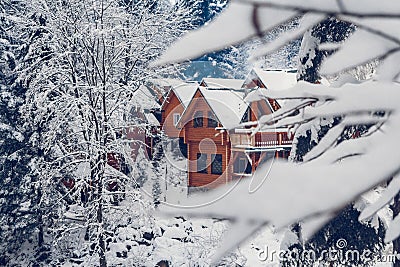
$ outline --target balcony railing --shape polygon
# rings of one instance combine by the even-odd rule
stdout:
[[[230,135],[231,142],[233,147],[243,148],[258,147],[271,147],[284,146],[288,146],[292,145],[293,138],[290,138],[286,132],[260,132],[252,136],[247,133],[238,133]]]

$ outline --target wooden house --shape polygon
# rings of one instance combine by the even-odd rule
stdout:
[[[242,122],[257,121],[261,116],[271,114],[280,108],[283,103],[272,99],[266,99],[251,101],[254,95],[261,94],[267,90],[279,90],[288,88],[296,84],[296,77],[294,73],[283,71],[272,71],[268,72],[256,69],[252,71],[247,79],[243,83],[242,89],[228,89],[223,86],[219,88],[215,86],[211,88],[206,79],[200,84],[210,87],[199,87],[184,112],[177,127],[181,128],[180,135],[187,147],[188,153],[188,188],[197,188],[201,187],[212,188],[236,179],[252,175],[262,161],[275,157],[288,158],[291,147],[293,137],[288,133],[288,129],[262,129],[252,136],[253,129],[248,127],[240,127]]]
[[[188,187],[203,187],[211,188],[228,182],[232,180],[231,161],[231,144],[229,131],[240,124],[240,122],[248,107],[244,99],[244,92],[234,90],[222,89],[211,89],[203,87],[199,87],[184,112],[179,122],[184,143],[187,145],[188,157]]]
[[[293,137],[289,132],[287,128],[261,129],[254,135],[252,135],[253,129],[246,127],[236,127],[230,134],[230,138],[232,143],[233,159],[234,164],[233,179],[252,174],[261,162],[273,158],[288,158],[290,153]],[[264,70],[256,68],[252,70],[243,84],[243,88],[246,92],[246,96],[245,100],[249,105],[248,109],[242,119],[242,123],[246,122],[257,121],[264,115],[270,115],[285,105],[285,101],[282,101],[269,98],[260,99],[259,95],[264,95],[269,90],[282,90],[287,89],[297,84],[296,71],[290,70]]]

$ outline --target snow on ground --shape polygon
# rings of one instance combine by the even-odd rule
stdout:
[[[229,222],[225,221],[206,219],[160,217],[155,217],[156,227],[161,229],[162,235],[154,239],[154,257],[150,265],[155,264],[161,260],[169,260],[173,266],[210,266],[212,256],[215,252],[228,228]],[[190,198],[186,184],[187,176],[186,170],[187,166],[187,160],[178,155],[169,142],[164,150],[165,154],[165,158],[161,160],[158,169],[160,175],[156,176],[159,180],[162,189],[160,200],[172,204],[179,204]],[[260,251],[267,249],[279,251],[284,233],[275,233],[271,227],[266,227],[259,231],[250,239],[231,254],[224,259],[225,266],[233,266],[230,264],[243,264],[240,266],[269,266],[271,263],[280,264],[277,258],[272,261],[261,261],[259,258]],[[143,189],[151,196],[154,181],[151,177],[144,185]]]

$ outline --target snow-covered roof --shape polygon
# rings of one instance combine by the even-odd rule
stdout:
[[[297,73],[289,70],[263,70],[258,68],[254,68],[253,71],[258,77],[265,86],[267,89],[274,90],[282,90],[290,88],[294,86],[297,82]]]
[[[215,88],[222,88],[239,89],[241,88],[244,82],[244,80],[234,79],[213,78],[203,78],[202,83],[204,83],[206,87]]]
[[[147,121],[150,125],[156,126],[160,126],[160,124],[156,117],[155,118],[154,114],[150,113],[144,113],[144,115]]]
[[[147,86],[141,85],[134,93],[133,101],[133,105],[137,107],[139,106],[143,109],[148,109],[159,108],[160,106],[158,102],[157,96],[153,93],[152,92]]]
[[[217,89],[210,90],[204,87],[199,87],[199,89],[202,94],[217,118],[222,125],[225,129],[231,129],[238,126],[248,107],[248,103],[244,102],[244,94],[245,93],[231,90],[215,90]]]
[[[199,85],[197,82],[193,82],[187,83],[181,81],[181,83],[171,88],[167,96],[164,101],[163,106],[167,101],[168,103],[168,97],[172,90],[173,91],[180,101],[184,107],[185,108],[187,107],[194,95]]]
[[[245,83],[249,83],[253,80],[258,78],[266,88],[258,88],[247,95],[246,100],[247,102],[251,102],[257,100],[255,99],[260,99],[259,95],[266,95],[267,90],[283,90],[288,89],[296,85],[297,81],[297,75],[295,71],[291,70],[265,70],[258,68],[254,68],[247,79]],[[276,100],[280,106],[284,106],[287,100]],[[271,111],[273,112],[272,106]]]
[[[172,89],[177,96],[180,100],[184,107],[185,108],[187,107],[194,95],[199,85],[197,82],[192,82],[194,83],[187,83],[177,86]]]
[[[177,86],[183,83],[184,82],[178,79],[167,78],[163,78],[161,79],[151,79],[150,78],[149,83],[162,87],[172,87]]]

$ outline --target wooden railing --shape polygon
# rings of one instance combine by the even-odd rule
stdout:
[[[255,144],[255,137],[251,138],[250,134],[233,134],[231,135],[230,136],[231,144],[234,146],[254,146]]]
[[[287,132],[260,132],[253,136],[252,138],[250,134],[244,133],[234,134],[230,135],[231,141],[233,147],[272,147],[290,145],[292,144],[292,138],[289,138]]]

